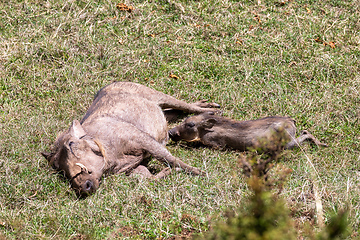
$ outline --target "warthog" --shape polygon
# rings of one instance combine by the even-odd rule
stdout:
[[[190,104],[139,84],[128,82],[115,82],[101,89],[96,95],[92,104],[81,121],[74,120],[70,128],[57,138],[51,153],[42,153],[54,169],[64,172],[66,177],[71,180],[71,185],[79,195],[87,195],[95,192],[99,186],[101,178],[104,173],[129,173],[133,172],[142,174],[149,177],[160,178],[166,176],[171,169],[166,168],[154,177],[144,165],[144,160],[151,155],[160,161],[174,167],[178,167],[197,176],[202,172],[198,169],[190,166],[171,155],[165,146],[168,140],[168,131],[166,119],[162,109],[171,109],[180,110],[190,113],[199,113],[211,111],[213,107],[220,107],[214,103],[207,103],[205,100]]]
[[[260,147],[273,139],[273,137],[283,131],[287,140],[286,144],[283,148],[290,149],[297,146],[307,139],[319,146],[327,146],[318,140],[311,134],[307,131],[302,131],[299,137],[295,139],[296,129],[294,120],[288,117],[273,116],[256,120],[244,121],[237,121],[227,118],[215,115],[211,113],[204,113],[199,115],[191,116],[186,119],[179,125],[169,130],[169,136],[174,141],[184,140],[188,142],[200,142],[205,145],[215,148],[230,148],[243,151],[252,148],[256,148]]]

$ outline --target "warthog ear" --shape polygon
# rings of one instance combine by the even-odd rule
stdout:
[[[52,155],[51,153],[47,152],[41,152],[42,155],[49,161]]]
[[[208,129],[212,128],[217,122],[218,121],[214,118],[209,118],[207,119],[206,119],[202,121],[201,120],[200,126],[201,128]]]
[[[41,153],[47,160],[52,167],[57,170],[58,168],[59,170],[59,165],[57,160],[53,153],[43,152],[41,152]]]
[[[86,135],[86,132],[85,131],[78,120],[74,120],[72,123],[72,124],[69,130],[70,135],[77,138],[80,138]]]

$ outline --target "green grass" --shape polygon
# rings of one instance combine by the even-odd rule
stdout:
[[[282,194],[299,224],[314,221],[314,200],[310,167],[304,154],[314,163],[326,220],[337,210],[347,207],[349,211],[350,230],[355,238],[360,226],[359,172],[360,148],[360,75],[360,6],[358,1],[295,1],[250,1],[136,1],[125,1],[136,9],[131,13],[117,11],[115,1],[104,0],[92,2],[72,0],[48,1],[0,1],[0,239],[109,239],[114,237],[137,239],[168,239],[206,231],[214,221],[221,220],[227,210],[237,209],[249,193],[238,164],[238,153],[229,151],[221,152],[204,148],[192,148],[182,144],[169,144],[168,148],[174,155],[208,172],[206,177],[195,177],[176,172],[165,180],[153,181],[119,175],[106,177],[98,192],[84,200],[77,199],[69,184],[52,171],[39,151],[49,150],[58,133],[69,127],[72,120],[81,118],[90,104],[95,93],[102,87],[114,81],[128,81],[137,82],[190,102],[205,98],[220,103],[225,115],[240,120],[245,120],[274,115],[284,115],[296,118],[298,130],[307,129],[330,146],[324,150],[305,144],[302,150],[287,151],[283,165],[294,170]],[[335,49],[314,40],[318,38],[328,43],[335,42]],[[170,73],[177,75],[179,79],[169,78]]]

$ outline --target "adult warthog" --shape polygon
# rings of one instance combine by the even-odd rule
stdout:
[[[99,186],[103,173],[139,173],[149,177],[160,178],[169,174],[171,168],[166,168],[156,175],[152,175],[146,167],[144,160],[151,155],[158,160],[171,166],[180,168],[192,174],[197,175],[201,173],[199,169],[188,165],[170,154],[165,145],[168,140],[168,131],[166,117],[162,109],[169,109],[179,110],[190,113],[199,113],[213,111],[212,107],[219,107],[218,104],[201,101],[190,104],[139,84],[128,82],[115,82],[101,89],[96,95],[92,104],[81,121],[74,120],[70,128],[58,137],[50,153],[42,153],[56,171],[63,171],[73,187],[79,195],[87,195],[95,192]]]

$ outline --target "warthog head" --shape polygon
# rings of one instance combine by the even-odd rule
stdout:
[[[74,120],[68,131],[60,135],[57,139],[54,147],[51,153],[41,153],[49,162],[55,170],[64,172],[65,176],[71,181],[71,184],[79,196],[85,196],[95,192],[99,186],[102,174],[103,174],[106,163],[105,158],[105,152],[101,144],[97,140],[87,136],[79,121]]]
[[[199,141],[200,139],[200,132],[205,130],[210,129],[217,123],[217,121],[214,117],[214,113],[205,113],[197,115],[191,116],[186,119],[179,125],[169,130],[169,134],[170,138],[174,141],[178,141],[183,140],[189,142]]]

